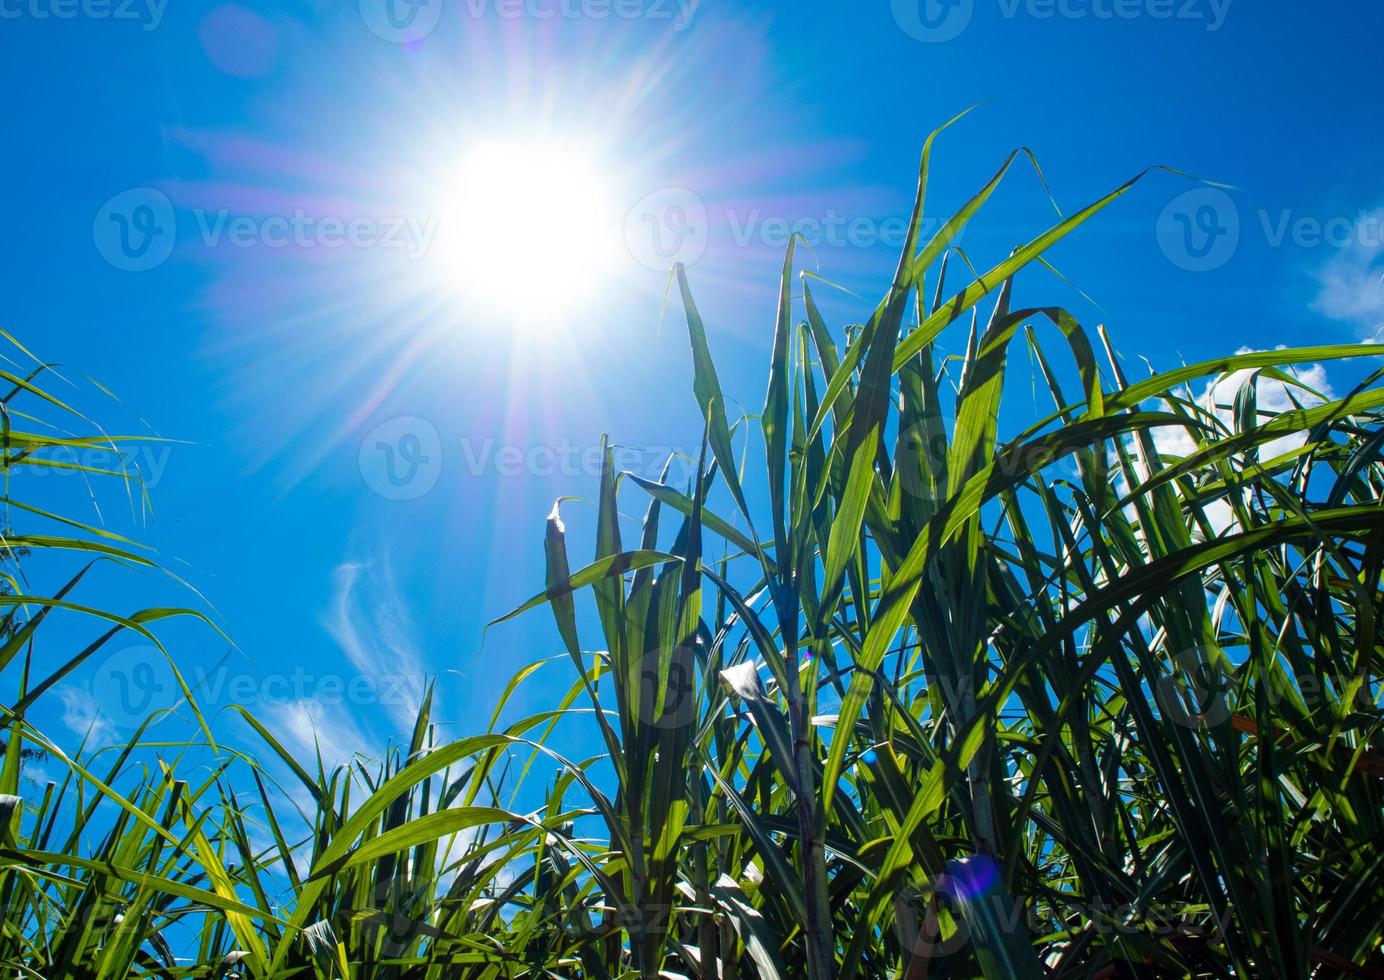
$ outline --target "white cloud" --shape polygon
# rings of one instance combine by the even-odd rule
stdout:
[[[1257,407],[1260,413],[1280,413],[1294,410],[1297,405],[1308,408],[1337,398],[1321,363],[1283,368],[1285,373],[1298,381],[1302,387],[1260,375],[1256,382]],[[1216,418],[1226,431],[1235,431],[1234,406],[1237,395],[1254,373],[1250,370],[1240,370],[1207,382],[1196,402],[1206,412]],[[1155,447],[1163,457],[1184,458],[1196,449],[1196,442],[1186,429],[1179,427],[1166,427],[1153,430]],[[1259,445],[1259,458],[1265,462],[1301,446],[1307,441],[1304,434],[1292,434]],[[1222,499],[1206,507],[1208,518],[1218,534],[1227,530],[1233,522],[1230,505]],[[1253,353],[1254,348],[1242,347],[1235,354]],[[1130,449],[1137,454],[1137,445],[1131,442]],[[1146,470],[1140,463],[1139,471],[1146,474]]]
[[[1256,382],[1258,410],[1262,413],[1279,413],[1293,410],[1296,404],[1307,407],[1323,404],[1323,398],[1306,389],[1312,389],[1328,399],[1335,399],[1335,393],[1321,363],[1283,369],[1285,373],[1297,380],[1302,387],[1260,375]],[[1227,430],[1234,431],[1234,405],[1237,395],[1254,373],[1250,370],[1238,370],[1207,383],[1196,401],[1206,412],[1213,414]],[[1195,441],[1184,428],[1159,428],[1154,432],[1156,448],[1165,456],[1184,457],[1195,449]],[[1300,446],[1306,441],[1303,435],[1293,435],[1270,441],[1260,447],[1260,458],[1266,460]],[[1235,351],[1237,355],[1256,352],[1254,348],[1242,347]]]
[[[428,672],[419,651],[411,615],[386,557],[371,563],[345,562],[335,569],[335,591],[331,607],[323,624],[359,673],[372,681],[371,687],[380,693],[380,706],[388,711],[395,726],[404,731],[411,731],[421,704]]]
[[[332,598],[321,623],[345,656],[310,688],[291,698],[264,701],[256,712],[259,720],[309,773],[315,773],[319,752],[326,771],[350,765],[358,755],[372,768],[383,758],[390,744],[411,733],[426,682],[426,673],[410,611],[385,556],[370,562],[346,561],[334,569]],[[292,805],[309,820],[317,805],[296,780],[271,762],[279,776],[277,783]],[[310,862],[310,853],[295,853],[294,860],[306,868]]]
[[[1332,318],[1357,324],[1369,339],[1377,339],[1384,327],[1384,238],[1378,231],[1384,224],[1384,208],[1359,219],[1348,246],[1341,249],[1315,273],[1319,283],[1319,291],[1314,303],[1314,309]]]
[[[305,768],[312,770],[312,763],[320,750],[324,765],[328,770],[349,763],[356,753],[370,755],[372,748],[377,755],[380,748],[352,719],[348,708],[338,705],[327,705],[312,699],[300,699],[266,707],[266,725]]]
[[[59,687],[57,693],[63,705],[62,723],[72,732],[86,739],[89,745],[104,745],[112,742],[116,733],[115,725],[101,715],[99,702],[84,688],[69,686]]]

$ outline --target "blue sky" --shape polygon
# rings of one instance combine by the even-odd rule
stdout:
[[[1239,349],[1372,338],[1383,319],[1381,116],[1383,10],[1363,0],[1310,6],[1278,0],[911,0],[775,5],[719,0],[452,0],[211,4],[166,0],[0,0],[6,134],[0,323],[77,381],[90,374],[120,398],[73,394],[109,431],[153,433],[178,441],[140,450],[154,513],[139,521],[119,498],[101,500],[101,520],[154,546],[165,563],[202,593],[239,652],[203,626],[170,627],[167,642],[187,672],[227,662],[241,692],[299,745],[322,733],[334,754],[375,747],[405,727],[419,674],[441,674],[439,718],[453,734],[481,729],[504,682],[522,665],[560,652],[543,612],[480,636],[484,624],[542,588],[542,523],[556,497],[593,495],[592,451],[608,432],[626,467],[652,476],[670,451],[695,455],[700,433],[683,325],[675,307],[662,317],[666,260],[685,260],[729,394],[752,412],[761,404],[782,246],[793,227],[815,242],[802,264],[857,294],[818,292],[836,326],[858,318],[886,283],[924,137],[968,105],[981,106],[937,143],[927,219],[944,220],[1020,145],[1035,153],[1057,204],[1068,214],[1154,163],[1233,187],[1225,191],[1157,172],[1052,255],[1069,285],[1045,272],[1024,275],[1022,305],[1066,304],[1089,326],[1106,323],[1132,372]],[[449,172],[473,144],[535,136],[594,147],[606,218],[622,244],[579,304],[538,285],[506,289],[509,307],[476,306],[439,272],[434,235],[449,216]],[[98,737],[115,738],[127,722],[110,693],[159,669],[146,651],[125,643],[72,679],[38,717],[54,735],[69,739],[96,720]],[[1019,165],[961,245],[987,266],[1054,221],[1053,207],[1031,168]],[[123,609],[197,601],[174,585],[110,568],[92,580],[91,601]],[[545,704],[571,681],[563,663],[525,688],[516,709]],[[590,547],[591,507],[564,505],[576,563]],[[37,494],[91,518],[83,487],[52,479]],[[546,224],[539,209],[535,242],[572,234],[571,221]],[[536,275],[562,256],[535,243]],[[70,620],[54,636],[86,637],[92,625]],[[211,680],[213,708],[236,689]]]

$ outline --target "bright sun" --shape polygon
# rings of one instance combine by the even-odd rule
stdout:
[[[614,272],[619,254],[619,215],[602,166],[592,153],[572,145],[545,141],[507,140],[478,143],[467,152],[450,178],[455,184],[444,205],[436,252],[437,273],[464,309],[521,323],[554,322],[588,304]]]

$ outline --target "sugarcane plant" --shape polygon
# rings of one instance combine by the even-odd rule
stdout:
[[[1130,381],[1102,330],[1095,338],[1061,307],[1015,308],[1014,276],[1128,189],[1132,181],[1025,244],[954,294],[947,291],[952,244],[1018,157],[1017,153],[926,245],[917,243],[932,141],[925,149],[909,238],[889,293],[839,350],[804,276],[795,292],[793,247],[784,264],[765,404],[758,421],[766,496],[752,505],[705,330],[682,267],[673,271],[686,315],[705,441],[698,477],[685,489],[606,469],[601,482],[596,562],[571,576],[556,513],[548,523],[549,602],[602,725],[620,787],[608,841],[622,873],[605,897],[632,942],[603,966],[609,975],[842,976],[1330,975],[1380,967],[1381,825],[1378,673],[1380,372],[1370,373],[1343,399],[1310,388],[1302,367],[1377,353],[1358,345],[1241,353]],[[1024,344],[1053,407],[1002,435],[1004,384],[1015,340]],[[622,551],[615,498],[622,482],[652,497],[638,550]],[[584,667],[569,593],[590,586],[604,636]],[[970,320],[962,357],[940,357],[941,332]],[[671,545],[660,552],[659,520],[670,509],[681,518]],[[1052,327],[1065,346],[1066,371],[1039,342]],[[1287,410],[1259,404],[1264,383],[1286,391]]]
[[[151,756],[145,726],[123,745],[67,754],[28,721],[30,707],[92,652],[40,660],[42,618],[69,598],[36,599],[14,575],[0,669],[17,676],[0,787],[4,968],[42,977],[590,978],[1275,977],[1384,976],[1384,746],[1379,625],[1384,534],[1381,370],[1369,344],[1247,351],[1131,379],[1107,336],[1059,306],[1019,306],[1051,248],[1130,191],[1142,174],[978,271],[957,241],[1025,153],[1016,151],[928,242],[920,238],[935,133],[924,146],[910,231],[889,288],[866,321],[833,333],[790,244],[781,271],[763,411],[732,414],[685,268],[669,276],[685,315],[702,443],[688,484],[620,471],[604,446],[591,561],[574,562],[560,504],[546,520],[543,589],[491,625],[488,643],[503,643],[505,621],[547,608],[562,648],[558,660],[535,659],[500,692],[486,732],[440,740],[426,695],[410,738],[338,769],[297,759],[247,707],[230,710],[252,744],[219,742],[184,684],[187,742]],[[7,532],[7,548],[97,549],[108,560],[150,563],[131,542],[65,518],[69,541]],[[568,693],[540,713],[512,720],[510,700],[537,673],[570,670]],[[37,800],[18,794],[24,747],[43,749],[63,776]],[[571,758],[561,732],[578,723],[600,740],[599,756]],[[162,611],[118,617],[71,605],[119,630],[146,632]],[[26,464],[16,413],[5,411],[6,471]],[[554,769],[538,810],[515,809],[521,784]],[[1319,384],[1322,363],[1358,374],[1344,397]],[[63,410],[25,377],[5,375],[16,391]],[[638,528],[621,517],[633,500],[645,513]],[[11,500],[24,519],[56,516]],[[63,664],[35,682],[36,662]]]

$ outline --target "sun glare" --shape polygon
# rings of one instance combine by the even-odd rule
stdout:
[[[466,311],[502,316],[517,323],[554,322],[589,304],[613,273],[619,250],[619,214],[603,168],[593,154],[580,148],[552,142],[511,140],[486,142],[471,147],[449,179],[455,181],[444,204],[435,257],[438,276]]]

